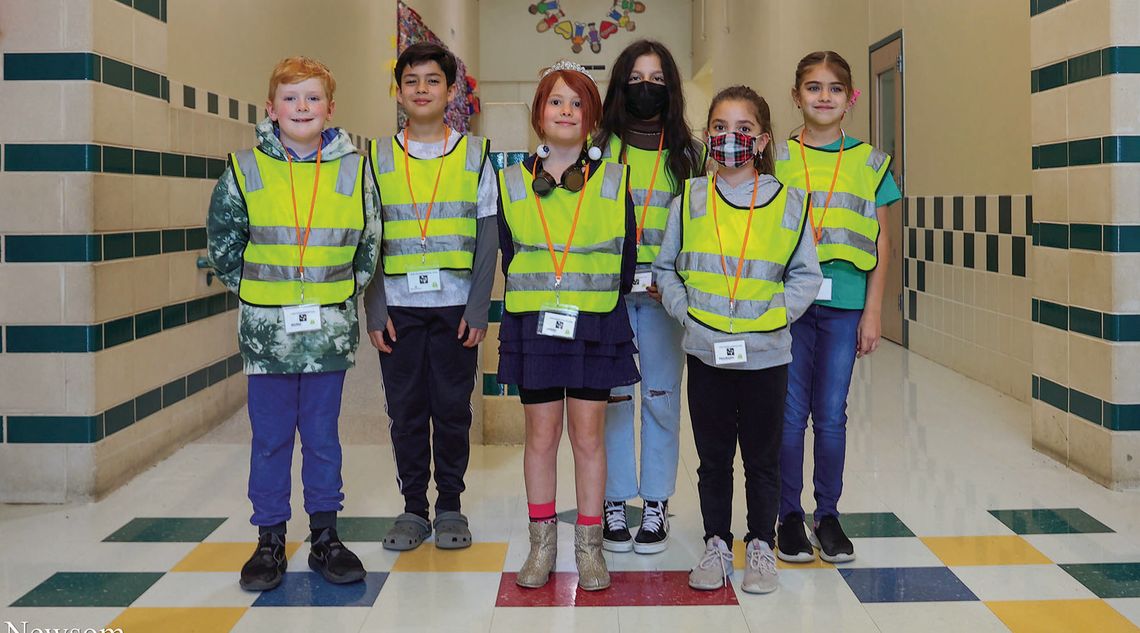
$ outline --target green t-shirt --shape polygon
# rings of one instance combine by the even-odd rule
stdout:
[[[864,308],[867,282],[867,274],[849,262],[841,260],[835,260],[821,264],[821,270],[824,277],[832,280],[832,299],[827,301],[815,301],[819,305],[841,309],[860,310]],[[901,194],[893,178],[892,174],[888,171],[876,193],[876,207],[888,206],[901,199]],[[858,139],[848,136],[845,149],[861,143]],[[838,150],[840,141],[836,141],[820,149],[826,150]]]

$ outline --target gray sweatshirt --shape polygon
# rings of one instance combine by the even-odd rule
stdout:
[[[792,359],[790,326],[768,333],[725,333],[712,329],[689,318],[687,312],[689,305],[686,288],[676,269],[676,260],[682,245],[682,212],[683,196],[677,196],[672,203],[661,250],[653,265],[654,277],[662,296],[662,302],[668,313],[684,325],[683,350],[708,365],[715,366],[714,344],[718,342],[745,340],[747,362],[720,367],[744,370],[758,370],[790,363]],[[816,249],[806,225],[799,242],[784,273],[784,297],[789,324],[799,318],[815,300],[822,280]],[[724,207],[734,212],[746,212],[752,196],[753,180],[749,179],[734,188],[720,179],[716,182],[723,199],[745,211]],[[771,175],[760,175],[757,206],[769,203],[779,192],[780,183]]]

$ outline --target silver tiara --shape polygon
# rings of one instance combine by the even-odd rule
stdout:
[[[596,82],[593,78],[587,71],[586,67],[578,63],[563,59],[558,61],[543,72],[542,76],[543,78],[552,73],[558,71],[564,71],[568,70],[578,72],[584,75],[592,81]]]

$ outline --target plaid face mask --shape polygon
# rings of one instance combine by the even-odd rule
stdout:
[[[756,137],[740,132],[727,132],[710,136],[707,143],[710,155],[716,162],[728,168],[735,168],[746,164],[754,158],[754,149]]]

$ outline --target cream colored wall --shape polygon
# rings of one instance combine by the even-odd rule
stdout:
[[[308,55],[328,64],[337,80],[335,124],[357,134],[373,136],[391,131],[395,121],[395,103],[389,96],[390,60],[395,59],[395,0],[341,0],[321,4],[300,0],[169,0],[169,73],[171,80],[257,104],[264,104],[270,71],[279,59],[292,55]]]
[[[480,11],[485,2],[473,2],[469,0],[411,0],[406,3],[419,14],[425,23],[441,40],[445,42],[451,51],[464,62],[470,75],[480,78]]]

